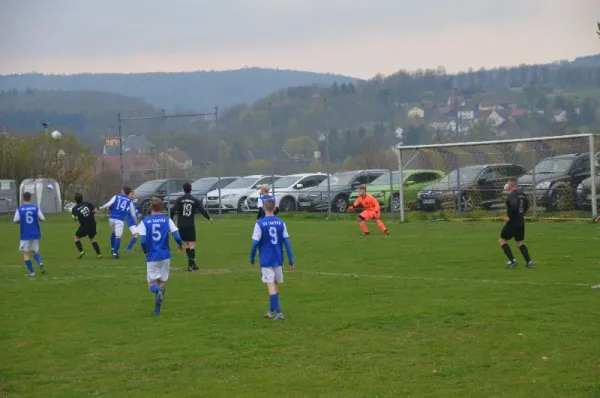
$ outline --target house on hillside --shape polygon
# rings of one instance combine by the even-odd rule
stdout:
[[[185,152],[176,147],[168,149],[167,154],[169,161],[175,164],[175,166],[181,170],[186,170],[192,168],[192,158]],[[164,158],[164,153],[161,153],[161,158],[165,159]]]
[[[155,145],[150,142],[142,135],[130,135],[125,137],[124,136],[122,148],[123,155],[128,154],[147,154],[154,153],[155,149]],[[114,156],[119,155],[119,136],[106,136],[103,151],[103,156]]]
[[[416,117],[423,119],[425,115],[425,114],[424,110],[418,107],[412,107],[412,108],[408,110],[407,115],[410,118],[418,118]]]
[[[481,101],[478,107],[479,111],[486,111],[499,110],[516,107],[517,106],[515,101],[510,99],[486,99]]]
[[[567,111],[565,110],[559,109],[553,111],[552,121],[555,123],[566,123],[568,122]]]
[[[160,168],[159,159],[151,155],[143,154],[137,154],[133,155],[123,156],[123,169],[125,174],[124,178],[126,181],[130,178],[126,177],[132,172],[150,175]],[[121,158],[119,155],[110,155],[108,156],[101,156],[97,157],[96,168],[96,174],[109,173],[120,174]]]

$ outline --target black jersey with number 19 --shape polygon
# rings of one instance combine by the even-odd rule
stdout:
[[[88,202],[82,202],[75,205],[72,210],[72,214],[78,219],[79,223],[84,226],[96,225],[94,213],[95,207],[92,203]]]
[[[179,229],[191,228],[195,228],[194,217],[197,212],[199,212],[206,218],[210,220],[210,217],[204,208],[201,201],[195,197],[189,194],[185,194],[176,200],[175,206],[171,210],[171,218],[173,218],[176,212],[178,218],[177,221],[177,225]]]

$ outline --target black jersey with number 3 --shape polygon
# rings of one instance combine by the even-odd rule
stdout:
[[[176,200],[175,206],[171,210],[170,218],[174,218],[175,212],[178,216],[177,225],[179,229],[193,227],[195,226],[194,219],[196,212],[200,212],[204,217],[210,220],[210,217],[204,208],[201,201],[193,196],[188,194],[185,194]]]
[[[95,225],[95,218],[94,213],[95,207],[92,203],[88,202],[82,202],[75,205],[72,210],[72,215],[76,216],[82,226]]]
[[[529,207],[529,203],[527,198],[524,192],[520,189],[517,189],[510,192],[507,199],[506,203],[507,209],[507,214],[510,220],[509,222],[513,224],[524,224],[524,216],[527,211]]]

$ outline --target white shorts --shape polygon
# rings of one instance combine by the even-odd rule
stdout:
[[[135,226],[130,226],[129,229],[132,235],[136,235],[137,233],[137,226],[133,225]]]
[[[282,266],[276,267],[261,267],[262,275],[262,279],[263,283],[283,283],[283,277]]]
[[[160,280],[161,281],[167,281],[169,276],[170,266],[170,259],[165,260],[150,262],[147,263],[147,280],[148,282]]]
[[[38,252],[39,250],[39,240],[21,240],[19,246],[19,251],[24,252]]]
[[[109,225],[111,230],[117,237],[121,237],[123,235],[124,223],[122,220],[118,220],[110,218],[109,219]]]

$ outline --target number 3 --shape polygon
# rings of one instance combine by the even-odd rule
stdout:
[[[271,242],[274,246],[275,245],[278,243],[278,239],[277,230],[273,225],[272,227],[270,227],[268,231],[271,238]]]
[[[152,237],[153,241],[157,242],[161,240],[162,236],[162,235],[159,229],[160,229],[161,225],[159,224],[152,224]]]

